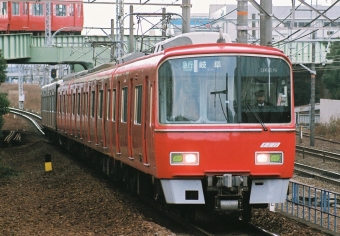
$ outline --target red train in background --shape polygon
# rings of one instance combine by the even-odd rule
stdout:
[[[16,33],[31,32],[35,35],[42,35],[45,31],[46,2],[18,1],[0,1],[0,33]],[[61,33],[81,34],[83,27],[83,4],[82,0],[75,0],[71,2],[67,2],[51,1],[50,12],[51,10],[51,29],[52,33],[62,28],[64,28]]]
[[[251,209],[285,201],[287,194],[289,180],[293,174],[295,154],[295,129],[292,67],[288,58],[279,50],[274,48],[251,45],[227,43],[216,43],[220,38],[218,33],[201,33],[184,34],[160,43],[155,48],[155,53],[130,60],[122,58],[118,64],[91,70],[69,76],[42,88],[42,120],[46,135],[82,159],[98,166],[104,173],[126,183],[129,188],[139,194],[146,194],[153,198],[163,202],[183,213],[187,219],[193,220],[198,207],[205,206],[216,214],[233,214],[246,222],[251,216]],[[265,106],[261,107],[257,106],[256,97],[259,91],[266,100]]]

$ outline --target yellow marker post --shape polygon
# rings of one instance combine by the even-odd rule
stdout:
[[[45,157],[45,170],[46,172],[51,171],[52,171],[51,155],[52,154],[46,154],[44,155]]]

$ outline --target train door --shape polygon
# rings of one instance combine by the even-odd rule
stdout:
[[[153,100],[154,93],[152,80],[147,76],[145,80],[146,85],[145,88],[146,93],[145,96],[145,106],[144,115],[145,117],[143,125],[144,130],[143,137],[144,137],[143,142],[143,162],[145,166],[149,166],[150,164],[150,159],[152,155],[153,142],[149,140],[153,140],[152,123],[152,122]]]
[[[108,109],[108,124],[110,124],[106,127],[109,128],[108,133],[109,150],[112,156],[114,157],[117,149],[116,142],[116,94],[116,89],[114,83],[114,78],[113,76],[110,80],[110,88],[108,92],[108,101],[109,99],[107,111]]]
[[[116,153],[117,155],[121,155],[120,137],[119,132],[119,128],[121,120],[120,121],[120,117],[121,109],[120,111],[121,103],[118,101],[120,101],[121,93],[121,85],[120,81],[117,82],[116,93],[116,126],[115,130],[116,130],[115,134],[116,138],[116,146],[117,148]]]
[[[118,130],[120,147],[121,155],[125,157],[129,156],[128,147],[128,135],[129,137],[128,130],[128,98],[129,98],[128,94],[128,90],[129,90],[127,85],[123,85],[121,86],[120,95],[120,103],[119,101],[120,107],[120,114],[119,121],[118,126],[119,124]]]
[[[94,93],[92,90],[91,85],[89,82],[87,89],[88,89],[87,96],[87,110],[86,114],[87,122],[87,142],[90,143],[91,143],[91,122],[92,108],[91,110],[92,104],[92,98],[94,98],[94,95],[92,95],[92,91]]]
[[[76,122],[77,120],[76,125],[76,134],[74,134],[78,137],[80,137],[81,133],[80,131],[81,127],[80,129],[81,123],[81,112],[80,114],[81,108],[81,93],[82,89],[79,87],[77,88],[76,101],[77,101],[76,108]]]
[[[62,122],[63,132],[66,133],[67,131],[67,123],[66,121],[67,107],[66,101],[67,97],[67,91],[64,90],[62,93],[62,112],[61,116],[62,118]]]
[[[83,111],[84,107],[84,87],[82,86],[79,92],[80,96],[79,94],[79,111],[78,109],[79,115],[79,137],[82,141],[83,137],[83,123],[84,115]]]
[[[0,27],[1,31],[6,30],[6,33],[9,33],[10,25],[10,20],[8,14],[8,2],[2,1],[0,1]]]
[[[66,117],[67,121],[67,134],[70,139],[70,135],[72,131],[71,125],[72,127],[72,109],[71,111],[72,107],[72,90],[69,85],[69,90],[67,94],[67,119]]]
[[[78,120],[77,122],[78,118],[77,112],[78,106],[78,89],[77,86],[74,90],[73,97],[73,106],[72,110],[74,122],[73,127],[73,131],[74,137],[78,137],[77,130]]]
[[[96,145],[97,143],[100,147],[104,147],[104,139],[105,132],[103,132],[104,119],[103,114],[104,93],[104,92],[102,84],[99,85],[97,85],[98,96],[97,107],[97,117],[96,115],[97,120],[96,124],[97,128],[96,132],[97,134],[96,141],[97,139]]]
[[[152,93],[152,89],[150,81],[148,77],[149,76],[146,76],[144,82],[143,97],[145,101],[141,104],[143,104],[143,109],[142,109],[144,112],[143,116],[144,116],[142,127],[143,127],[142,136],[143,136],[142,140],[143,144],[143,148],[142,156],[143,164],[148,166],[149,165],[148,160],[148,137],[150,132],[151,116],[151,109]]]
[[[132,138],[133,155],[134,159],[138,160],[139,162],[143,162],[143,130],[142,119],[143,121],[142,113],[143,95],[142,97],[143,89],[143,84],[136,84],[134,88],[133,89],[133,96],[132,109],[131,107],[132,113],[132,134],[133,140]]]
[[[128,92],[128,118],[127,122],[128,122],[127,126],[128,130],[128,151],[128,155],[130,159],[133,159],[133,155],[132,138],[132,122],[133,118],[132,116],[133,112],[132,111],[134,106],[133,93],[133,78],[131,78],[129,83],[129,88],[131,88]]]
[[[109,105],[110,99],[109,95],[110,91],[108,88],[109,87],[107,83],[108,82],[105,82],[103,90],[103,99],[102,110],[103,115],[102,120],[102,132],[103,146],[105,149],[106,150],[108,146],[108,142],[107,144],[108,138],[108,133],[106,129],[107,129],[109,120]]]
[[[57,103],[56,106],[56,125],[57,131],[59,131],[61,123],[61,105],[62,97],[61,93],[59,93],[58,87],[56,90],[57,95],[55,96],[57,96],[56,103]]]
[[[53,115],[53,111],[55,111],[55,107],[53,106],[54,98],[53,100],[54,96],[54,89],[53,91],[52,89],[48,91],[49,95],[48,99],[49,105],[48,103],[49,109],[48,108],[49,114],[49,123],[48,123],[50,127],[53,127],[53,120],[54,116]]]
[[[101,148],[106,147],[106,142],[105,131],[104,126],[105,128],[105,114],[104,110],[105,106],[106,88],[106,83],[101,83],[97,85],[98,89],[98,93],[97,112],[97,123],[96,121],[97,127],[97,143]]]
[[[91,141],[93,141],[95,145],[98,145],[98,141],[97,126],[98,116],[97,112],[98,98],[98,85],[94,84],[93,89],[91,92],[91,122],[93,125],[93,129],[91,133]]]
[[[22,5],[22,19],[23,19],[22,23],[23,25],[22,24],[23,29],[27,29],[29,25],[28,26],[29,18],[29,3],[27,2],[23,2],[21,3]]]

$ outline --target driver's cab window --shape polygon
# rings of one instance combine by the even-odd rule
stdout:
[[[290,89],[289,78],[290,78],[288,65],[284,61],[273,58],[255,58],[247,57],[240,63],[243,69],[240,70],[242,83],[241,87],[242,93],[241,92],[242,108],[243,112],[242,121],[246,123],[276,123],[289,122],[291,118],[290,111]]]

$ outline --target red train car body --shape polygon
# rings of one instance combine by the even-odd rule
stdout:
[[[187,207],[188,217],[192,216],[196,205],[206,204],[215,212],[223,214],[235,213],[246,221],[250,218],[250,209],[285,201],[289,180],[293,174],[295,151],[295,127],[293,103],[292,67],[287,57],[279,50],[267,47],[227,43],[211,43],[187,45],[171,48],[80,77],[62,81],[44,87],[42,91],[42,116],[46,134],[50,137],[57,138],[60,144],[85,158],[90,157],[97,160],[105,173],[116,176],[129,176],[128,184],[139,193],[146,189],[173,206]],[[255,105],[255,94],[259,89],[263,92],[269,106],[261,107]],[[150,187],[146,188],[143,182],[150,182]]]
[[[30,32],[38,34],[45,32],[46,2],[35,2],[13,1],[0,1],[0,33],[7,33]],[[81,0],[76,0],[69,3],[57,2],[51,1],[50,9],[51,15],[50,21],[51,25],[51,31],[54,32],[63,28],[62,33],[69,32],[80,34],[83,28],[83,4]]]

